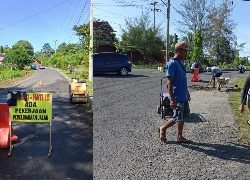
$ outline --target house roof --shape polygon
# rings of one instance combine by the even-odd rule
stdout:
[[[98,30],[101,29],[108,32],[114,32],[114,30],[113,29],[107,21],[96,21],[98,22],[93,22],[93,24],[94,30]]]
[[[4,58],[3,56],[0,56],[0,62],[3,62]]]

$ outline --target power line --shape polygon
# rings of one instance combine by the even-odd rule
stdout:
[[[73,19],[74,16],[76,12],[76,9],[79,7],[80,3],[81,0],[78,0],[78,1],[75,7],[75,11],[73,11],[73,15],[72,13],[68,23],[67,27],[71,27],[68,29],[67,35],[66,33],[66,37],[64,41],[65,43],[66,39],[67,39],[71,36],[72,28],[73,27],[72,24],[74,24]]]
[[[76,27],[79,23],[81,19],[86,13],[85,9],[87,4],[87,0],[84,5],[81,13],[77,21],[74,25],[75,26],[76,24]],[[70,42],[74,33],[74,31],[73,31],[68,41],[69,42]]]
[[[136,1],[131,1],[117,0],[113,0],[114,2],[124,5],[131,6],[142,9],[142,6],[138,5],[135,4]],[[145,6],[144,4],[143,6]]]
[[[125,16],[121,14],[112,12],[107,10],[104,10],[99,8],[95,8],[95,10],[100,10],[104,12],[105,12],[116,15],[121,16],[128,18],[130,17],[126,16]]]
[[[147,6],[150,4],[104,4],[96,3],[93,5],[98,6],[108,6],[123,7],[136,7],[143,6]]]
[[[161,9],[156,8],[156,4],[159,3],[155,1],[152,3],[149,4],[152,5],[153,5],[153,9],[150,9],[153,11],[154,15],[154,22],[153,20],[154,26],[154,31],[155,29],[155,13],[159,11]]]
[[[1,28],[0,27],[0,31],[7,28],[23,22],[27,20],[31,19],[44,13],[61,5],[67,2],[68,1],[70,0],[66,0],[62,2],[52,6],[46,9],[32,15],[27,17],[15,22]]]
[[[84,11],[86,7],[87,1],[86,1],[83,8],[81,13],[78,19],[76,24],[74,26],[79,24],[80,21],[83,16],[84,16],[86,12],[86,10],[84,14]],[[70,42],[72,37],[74,33],[73,31],[70,37],[68,42]]]
[[[71,0],[70,3],[70,4],[65,17],[61,26],[57,35],[56,39],[58,39],[59,36],[62,32],[62,30],[68,17],[69,13],[70,10],[72,6],[73,0]]]

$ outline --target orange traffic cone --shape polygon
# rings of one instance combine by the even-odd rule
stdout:
[[[200,81],[199,76],[199,68],[194,68],[193,76],[191,80],[193,82],[199,82]]]

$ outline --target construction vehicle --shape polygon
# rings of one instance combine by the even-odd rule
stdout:
[[[90,97],[88,97],[86,81],[82,80],[79,80],[79,78],[72,78],[71,80],[71,84],[69,86],[69,92],[70,102],[73,104],[84,104],[88,103],[88,98]]]

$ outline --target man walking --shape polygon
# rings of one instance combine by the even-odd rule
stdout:
[[[245,111],[244,105],[245,106],[247,103],[249,109],[250,107],[249,105],[250,101],[249,103],[250,99],[249,100],[250,96],[250,91],[249,93],[250,85],[250,76],[249,74],[246,78],[243,89],[241,96],[241,104],[239,108],[239,110],[241,113]],[[250,120],[247,120],[247,124],[250,125]]]
[[[174,110],[174,114],[172,118],[168,120],[165,124],[158,129],[159,133],[160,140],[162,141],[166,141],[166,132],[167,128],[171,127],[175,124],[177,124],[177,142],[184,143],[191,142],[191,141],[185,138],[182,133],[184,124],[184,120],[188,118],[190,114],[189,104],[188,100],[190,100],[189,94],[187,86],[187,81],[185,68],[182,61],[186,59],[187,55],[187,46],[186,42],[178,42],[175,46],[175,54],[173,58],[167,63],[166,70],[166,76],[168,81],[167,86],[167,90],[169,94],[170,98],[170,107]]]

